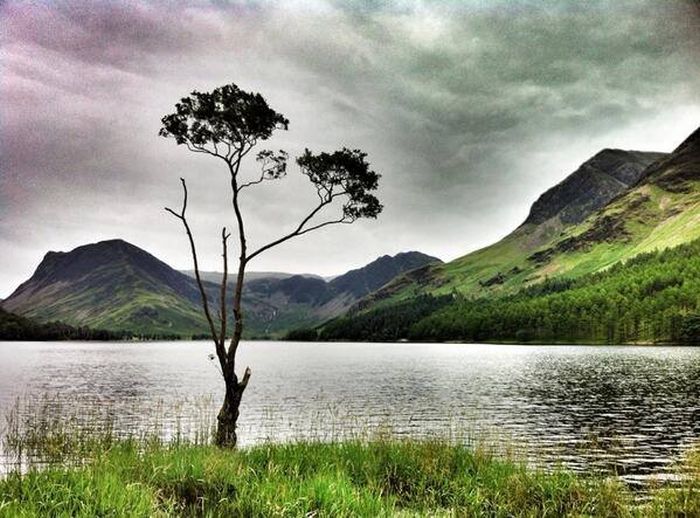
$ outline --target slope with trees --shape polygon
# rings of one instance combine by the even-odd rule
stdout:
[[[51,341],[74,340],[120,340],[134,338],[133,334],[125,331],[119,332],[89,328],[84,326],[76,327],[60,322],[39,323],[32,320],[6,311],[0,307],[0,340],[13,341]]]
[[[700,239],[671,249],[641,254],[601,272],[573,278],[562,277],[548,280],[515,293],[497,297],[470,298],[457,294],[439,296],[425,295],[393,305],[389,305],[331,321],[321,328],[318,337],[323,340],[394,340],[402,339],[424,341],[579,343],[646,343],[651,342],[700,343]],[[291,336],[310,338],[308,331],[306,337],[300,333]]]

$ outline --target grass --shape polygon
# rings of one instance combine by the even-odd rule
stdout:
[[[632,501],[629,493],[618,482],[582,478],[566,472],[550,473],[528,470],[524,465],[494,458],[490,454],[437,441],[429,442],[378,440],[367,442],[272,444],[230,452],[207,445],[145,445],[126,439],[114,444],[82,466],[31,470],[23,475],[13,473],[0,483],[0,516],[372,516],[417,515],[560,516],[571,515],[624,516]]]
[[[685,472],[691,474],[679,486],[654,488],[643,501],[619,480],[600,476],[587,476],[558,469],[550,471],[533,468],[509,453],[484,446],[444,439],[398,439],[387,433],[368,433],[362,438],[332,442],[310,441],[281,444],[270,443],[234,451],[222,450],[210,444],[207,426],[187,439],[177,434],[165,442],[157,429],[121,437],[103,416],[88,416],[80,423],[58,419],[50,406],[37,406],[35,416],[9,414],[2,447],[10,459],[22,460],[0,480],[0,517],[82,516],[86,517],[217,516],[329,516],[498,516],[548,517],[571,516],[700,516],[700,450],[690,454],[684,463]],[[99,421],[101,426],[84,426]]]

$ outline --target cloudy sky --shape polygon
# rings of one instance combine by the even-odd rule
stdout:
[[[160,120],[181,96],[235,81],[242,89],[262,92],[271,106],[291,119],[290,129],[269,143],[297,155],[305,146],[319,152],[344,146],[365,149],[375,170],[382,174],[380,196],[386,208],[380,218],[322,230],[260,256],[250,269],[337,274],[380,256],[414,248],[449,260],[497,240],[522,222],[535,198],[603,147],[669,151],[700,124],[700,13],[696,3],[679,1],[400,1],[349,2],[335,1],[248,2],[26,1],[4,0],[0,7],[0,297],[6,296],[34,270],[47,250],[68,250],[85,243],[117,237],[128,240],[178,268],[190,268],[185,238],[177,221],[163,211],[163,206],[180,204],[179,176],[187,178],[191,194],[190,214],[205,269],[219,269],[218,235],[222,225],[232,225],[226,174],[220,164],[157,136]],[[285,180],[248,190],[245,204],[252,244],[264,244],[295,224],[314,200],[312,188],[294,168]]]

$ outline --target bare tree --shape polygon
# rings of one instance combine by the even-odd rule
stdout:
[[[240,380],[236,372],[236,355],[244,327],[244,317],[241,303],[246,268],[251,260],[270,249],[291,239],[331,225],[352,223],[361,218],[376,218],[383,208],[372,192],[377,190],[379,175],[370,169],[365,152],[344,148],[335,152],[314,154],[307,149],[296,161],[301,171],[311,182],[317,193],[318,201],[301,221],[287,233],[249,252],[244,213],[240,202],[243,191],[267,181],[279,180],[287,174],[288,155],[285,151],[260,150],[255,157],[259,167],[257,175],[245,182],[242,176],[241,165],[244,159],[259,142],[269,139],[276,130],[287,130],[289,121],[271,108],[260,94],[245,92],[232,83],[206,93],[196,91],[176,104],[175,112],[162,118],[161,136],[174,138],[178,145],[184,145],[192,152],[204,154],[222,161],[228,173],[239,253],[236,281],[232,297],[233,331],[228,342],[227,312],[228,242],[230,235],[224,226],[221,233],[223,256],[223,271],[216,320],[201,277],[194,238],[186,215],[188,196],[186,181],[181,178],[184,196],[181,210],[165,209],[181,221],[188,237],[204,313],[215,348],[225,385],[225,398],[217,419],[216,444],[225,447],[234,447],[237,441],[236,426],[242,396],[251,375],[250,368],[246,368]],[[336,207],[337,215],[326,219],[327,207]]]

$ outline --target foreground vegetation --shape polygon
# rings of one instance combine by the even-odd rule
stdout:
[[[19,401],[5,417],[0,460],[7,474],[0,476],[0,517],[80,516],[84,517],[219,516],[525,516],[529,517],[590,516],[700,516],[700,452],[692,453],[678,471],[689,476],[678,486],[652,488],[643,501],[617,478],[576,474],[563,470],[546,471],[529,466],[512,453],[500,452],[455,433],[448,439],[399,439],[386,429],[359,429],[346,439],[327,442],[316,440],[287,443],[271,443],[235,450],[224,450],[212,445],[213,421],[202,414],[195,429],[169,425],[157,415],[139,431],[123,435],[110,412],[63,409],[60,401],[45,397],[38,400]]]
[[[699,343],[700,337],[700,240],[671,249],[643,254],[601,272],[572,279],[556,278],[524,289],[514,294],[472,299],[457,294],[438,296],[427,295],[332,321],[319,330],[298,332],[290,337],[299,339],[389,341],[404,339],[422,341],[487,341],[603,343],[665,342],[680,343]]]
[[[687,477],[679,485],[651,487],[645,495],[633,492],[617,478],[576,474],[563,470],[546,471],[529,466],[513,454],[496,450],[457,434],[448,439],[399,439],[388,430],[364,429],[344,440],[273,443],[229,451],[211,445],[213,429],[211,420],[201,416],[195,429],[168,426],[157,416],[153,424],[127,435],[118,431],[113,414],[60,408],[57,401],[46,397],[39,400],[18,401],[0,426],[2,441],[0,464],[6,473],[0,476],[0,517],[78,516],[82,517],[221,516],[504,516],[548,517],[571,516],[639,517],[653,516],[700,516],[700,450],[691,453],[677,469]]]
[[[12,473],[0,482],[0,516],[400,516],[422,515],[503,516],[698,516],[700,512],[700,479],[691,479],[680,488],[659,490],[641,504],[619,481],[584,477],[561,471],[550,473],[528,469],[521,463],[496,458],[488,452],[438,441],[429,442],[378,440],[368,442],[273,444],[235,451],[224,451],[213,446],[188,444],[142,444],[131,439],[114,443],[82,466],[32,470],[24,475]]]

